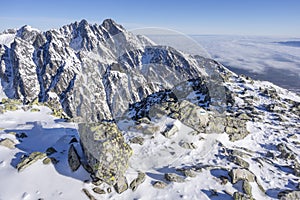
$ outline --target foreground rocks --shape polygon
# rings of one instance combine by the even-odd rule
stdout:
[[[281,200],[299,200],[300,198],[300,191],[285,190],[287,191],[283,191],[278,194],[278,198]]]
[[[88,165],[92,168],[92,172],[95,176],[97,178],[106,183],[110,185],[114,185],[116,184],[120,185],[119,181],[123,181],[123,176],[128,166],[128,159],[132,154],[132,150],[130,146],[125,142],[123,137],[116,124],[107,122],[102,123],[82,124],[79,125],[79,131],[82,145],[87,161]],[[119,186],[118,192],[123,190]]]
[[[70,167],[73,172],[77,170],[80,167],[81,163],[80,158],[73,144],[72,144],[69,149],[68,154],[68,162]]]
[[[255,180],[255,175],[251,172],[246,169],[236,168],[238,169],[232,169],[229,173],[230,177],[231,175],[232,181],[233,184],[238,182],[240,180],[247,180],[249,182],[254,182]]]
[[[28,157],[24,157],[17,165],[16,167],[19,172],[23,171],[26,168],[34,163],[40,159],[42,159],[46,157],[46,153],[38,152],[35,152],[31,153]]]
[[[134,191],[138,188],[138,186],[144,182],[146,177],[145,173],[139,172],[138,175],[138,177],[131,182],[130,185],[130,190],[131,188],[133,192]]]

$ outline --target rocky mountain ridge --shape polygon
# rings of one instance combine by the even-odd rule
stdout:
[[[183,173],[164,173],[167,183],[160,181],[153,183],[154,188],[166,187],[169,182],[185,182],[186,178],[194,177],[203,170],[209,170],[213,174],[215,170],[224,175],[215,175],[219,180],[230,182],[238,192],[231,194],[235,199],[252,198],[251,187],[257,188],[268,196],[273,194],[265,189],[271,184],[264,175],[267,166],[280,175],[271,177],[279,182],[281,176],[292,182],[299,181],[299,145],[293,138],[299,138],[300,97],[268,82],[255,81],[248,77],[236,75],[216,61],[198,56],[191,56],[170,47],[156,45],[143,36],[135,36],[109,18],[100,25],[91,25],[85,20],[67,25],[59,29],[42,32],[25,26],[18,30],[9,30],[1,35],[6,38],[0,46],[0,68],[1,85],[8,100],[4,99],[1,108],[2,112],[17,110],[13,99],[19,99],[24,104],[23,109],[36,103],[50,106],[59,117],[66,117],[59,111],[61,107],[68,117],[79,124],[80,141],[88,164],[84,163],[84,158],[79,158],[73,145],[69,150],[69,161],[72,170],[76,171],[81,164],[91,173],[94,182],[104,182],[109,185],[113,185],[118,193],[124,192],[128,187],[126,176],[127,167],[139,171],[138,178],[133,180],[132,190],[149,178],[147,171],[153,169],[145,165],[140,161],[151,159],[147,163],[157,169],[165,169],[165,164]],[[273,138],[268,145],[264,140]],[[252,151],[250,146],[255,146],[258,150]],[[212,196],[219,194],[210,190]],[[255,182],[250,188],[249,183]],[[130,165],[135,160],[135,166]],[[252,172],[256,168],[256,175]]]

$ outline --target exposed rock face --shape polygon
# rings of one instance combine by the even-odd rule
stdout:
[[[12,45],[0,45],[0,72],[1,84],[8,98],[21,99],[23,103],[38,101],[61,106],[53,108],[53,115],[60,117],[65,117],[61,109],[76,122],[91,123],[122,119],[130,110],[137,112],[130,117],[137,119],[147,116],[152,105],[164,102],[175,102],[179,99],[183,100],[192,92],[196,92],[191,102],[183,101],[174,107],[169,114],[179,118],[189,125],[202,130],[208,120],[205,110],[197,106],[207,106],[210,99],[208,87],[205,81],[206,74],[204,67],[214,67],[220,64],[212,60],[199,57],[189,56],[169,47],[155,45],[149,40],[141,36],[136,36],[126,31],[122,26],[117,24],[113,20],[107,19],[100,25],[91,25],[85,20],[67,25],[57,30],[50,30],[42,33],[26,26],[10,34],[16,34]],[[113,124],[107,124],[108,128],[101,128],[100,132],[115,127],[113,132],[102,138],[96,143],[92,138],[95,133],[91,129],[93,124],[81,129],[81,143],[87,158],[97,177],[111,184],[115,183],[116,179],[126,170],[127,160],[130,154],[130,147],[125,144],[121,135]],[[105,142],[113,144],[107,148]],[[8,107],[9,110],[13,110],[17,107]],[[154,131],[146,129],[150,134]],[[199,121],[193,117],[200,117]]]
[[[172,48],[156,45],[142,36],[134,36],[112,20],[106,20],[100,25],[91,25],[84,20],[54,30],[40,32],[25,26],[17,31],[10,31],[16,37],[11,44],[0,44],[0,70],[1,86],[9,99],[4,98],[0,104],[0,113],[20,109],[40,112],[33,105],[42,103],[51,107],[54,116],[62,118],[70,117],[72,121],[79,123],[80,140],[87,162],[81,163],[93,177],[95,183],[105,182],[114,187],[117,193],[121,193],[128,189],[128,183],[124,176],[132,151],[116,124],[124,119],[139,134],[125,135],[134,147],[142,148],[162,133],[169,143],[177,137],[182,124],[194,129],[183,138],[178,139],[175,144],[185,148],[180,150],[197,154],[201,151],[210,151],[206,144],[211,145],[211,148],[222,148],[221,142],[213,139],[215,133],[227,133],[231,142],[243,139],[254,130],[262,137],[267,138],[272,134],[263,135],[266,130],[275,129],[275,125],[295,134],[299,128],[300,103],[290,99],[283,99],[283,93],[272,87],[256,87],[253,80],[233,74],[216,61],[198,56],[190,56]],[[257,165],[266,165],[270,160],[263,157],[268,149],[271,158],[278,161],[274,167],[290,166],[289,172],[300,177],[300,167],[294,144],[289,148],[291,138],[285,137],[276,139],[281,142],[277,147],[278,153],[268,145],[261,146],[262,151],[258,152],[238,148],[241,144],[233,144],[231,148],[216,152],[209,162],[232,167],[232,163],[244,168],[232,169],[230,173],[232,185],[242,180],[244,194],[237,192],[233,195],[235,199],[252,199],[250,182],[257,181],[256,176],[248,170]],[[77,141],[71,140],[68,160],[73,171],[77,170],[80,165],[80,159],[73,145]],[[17,167],[20,171],[37,160],[46,157],[43,153],[35,152],[22,159]],[[145,174],[141,173],[129,185],[133,191],[146,179]],[[167,181],[184,182],[185,178],[176,174],[169,173],[164,175]],[[173,126],[169,126],[163,131],[156,121],[163,117],[172,122]],[[196,177],[195,171],[199,172],[203,169],[196,166],[192,169],[182,171],[186,177]],[[228,167],[225,176],[221,177],[221,184],[229,184]],[[156,188],[164,188],[168,184],[158,181],[152,184]],[[45,164],[59,162],[50,157],[43,160]],[[166,145],[164,150],[169,151],[170,155],[178,155]],[[46,151],[47,156],[57,152],[51,148]],[[91,199],[95,199],[86,188],[84,193]],[[103,194],[104,190],[97,188],[95,192]],[[1,141],[13,147],[11,141]],[[185,140],[192,135],[196,140]],[[203,138],[202,133],[213,134]],[[180,121],[179,126],[173,124],[176,120]],[[300,145],[296,137],[294,143]],[[16,137],[21,142],[22,137]],[[22,107],[21,102],[27,105]]]
[[[132,155],[132,151],[129,145],[125,143],[124,139],[116,124],[107,122],[108,123],[102,122],[104,123],[86,124],[80,124],[79,129],[82,146],[87,159],[88,163],[92,169],[94,174],[96,177],[110,185],[113,185],[117,183],[127,169],[128,165],[128,158]]]
[[[16,32],[14,42],[9,46],[0,45],[0,75],[4,91],[8,97],[21,99],[25,102],[29,102],[38,97],[41,102],[58,99],[67,114],[71,117],[79,116],[82,120],[95,122],[103,119],[109,120],[121,117],[128,108],[128,103],[134,103],[159,90],[169,88],[188,79],[202,77],[201,66],[197,59],[186,56],[172,48],[160,46],[155,46],[148,40],[140,36],[136,36],[128,32],[120,25],[109,19],[104,21],[101,25],[91,25],[84,20],[63,27],[58,30],[52,30],[44,32],[39,32],[24,26]],[[159,70],[160,74],[152,73]]]

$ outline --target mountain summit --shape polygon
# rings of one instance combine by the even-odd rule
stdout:
[[[143,182],[152,199],[158,197],[166,198],[164,192],[157,189],[177,190],[176,194],[169,194],[175,198],[195,198],[195,194],[203,193],[210,198],[261,199],[273,198],[275,192],[278,197],[297,196],[292,190],[297,190],[300,173],[298,131],[299,133],[300,97],[295,94],[267,82],[256,81],[246,76],[234,74],[221,64],[213,60],[199,56],[192,56],[171,47],[157,45],[144,36],[132,34],[111,19],[105,19],[101,25],[96,24],[92,25],[85,20],[44,32],[25,26],[17,30],[8,30],[0,35],[0,63],[1,95],[4,97],[0,106],[2,114],[11,118],[22,108],[26,114],[29,109],[33,112],[39,112],[44,116],[45,105],[49,107],[55,116],[74,122],[78,125],[79,136],[59,134],[61,138],[55,139],[54,145],[62,150],[58,153],[52,146],[43,152],[35,152],[34,147],[25,147],[21,144],[26,141],[27,134],[16,133],[15,136],[29,155],[23,157],[11,163],[20,162],[14,166],[20,171],[39,159],[50,155],[48,161],[56,165],[59,159],[64,163],[69,163],[71,171],[57,169],[73,177],[81,165],[89,173],[94,184],[109,188],[113,185],[115,193],[122,193],[124,198],[140,198],[138,193],[125,193],[129,186],[134,192]],[[40,123],[26,123],[34,126],[33,132],[39,137],[49,130]],[[0,144],[10,148],[14,148],[14,141],[7,137]],[[131,176],[128,169],[137,173],[137,177],[128,186],[127,179]],[[92,190],[97,194],[106,192],[100,188]],[[85,188],[84,192],[91,200],[93,195]],[[179,184],[190,186],[185,192]],[[48,137],[41,139],[41,143],[53,137]],[[67,136],[72,136],[71,140],[66,142]],[[19,100],[23,105],[14,105]],[[195,180],[203,175],[202,181]],[[207,180],[213,185],[206,185]],[[190,191],[194,187],[198,191]],[[36,108],[31,107],[36,104]]]

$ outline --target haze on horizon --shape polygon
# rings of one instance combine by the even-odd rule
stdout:
[[[216,0],[204,1],[200,0],[174,1],[161,1],[157,0],[149,1],[139,1],[135,0],[129,1],[114,0],[110,1],[94,1],[90,0],[84,1],[75,0],[53,1],[18,0],[1,2],[0,25],[0,32],[10,28],[19,28],[26,24],[41,30],[47,30],[53,28],[58,28],[63,25],[83,19],[87,20],[91,23],[96,23],[100,24],[106,18],[111,18],[129,29],[148,27],[161,27],[176,30],[186,34],[206,34],[249,35],[286,36],[293,37],[300,37],[300,1],[294,0],[263,0],[242,1],[236,0],[220,1]]]

